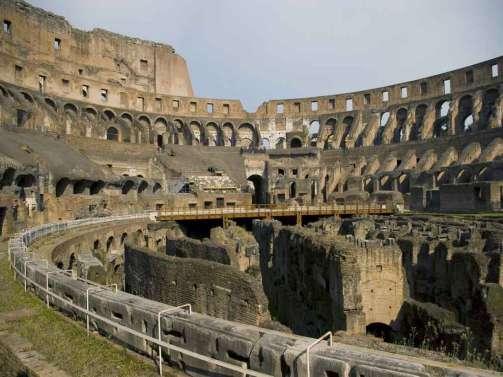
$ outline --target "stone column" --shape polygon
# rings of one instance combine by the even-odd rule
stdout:
[[[483,104],[483,91],[479,90],[473,96],[473,104],[472,109],[473,121],[474,121],[473,125],[473,129],[475,130],[480,129],[480,114],[482,110]]]
[[[502,127],[503,115],[503,93],[498,96],[495,102],[493,115],[489,118],[489,123],[488,128],[493,128]],[[503,88],[500,88],[500,93],[502,89],[503,91]]]
[[[388,122],[385,126],[382,137],[382,144],[388,144],[392,141],[393,135],[397,125],[397,118],[396,120],[397,109],[393,109],[395,110],[390,111],[390,116]],[[380,123],[381,119],[379,119]]]
[[[414,106],[408,109],[408,111],[407,118],[405,122],[404,138],[401,141],[405,142],[409,140],[411,131],[416,121],[416,116],[415,118],[416,111],[416,107]]]
[[[453,135],[457,132],[456,128],[456,124],[459,112],[459,98],[452,98],[449,108],[449,128],[448,133],[449,135]]]
[[[399,177],[390,178],[392,177],[388,178],[391,179],[392,179],[392,190],[394,191],[398,191],[398,181]]]
[[[427,139],[432,137],[433,133],[433,129],[436,118],[436,109],[434,103],[429,103],[425,114],[423,118],[423,123],[420,130],[419,131],[419,139],[422,140]]]

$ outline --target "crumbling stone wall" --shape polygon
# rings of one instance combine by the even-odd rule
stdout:
[[[260,246],[260,263],[264,290],[268,296],[272,316],[288,326],[296,333],[313,335],[319,335],[328,330],[344,330],[355,333],[365,333],[365,327],[375,321],[389,324],[395,319],[404,298],[405,288],[404,275],[402,271],[401,254],[396,246],[383,246],[380,241],[373,244],[363,242],[352,235],[348,238],[333,235],[333,229],[339,232],[340,222],[330,222],[328,226],[312,226],[319,231],[304,228],[281,226],[277,221],[254,221],[253,232]],[[332,234],[323,234],[320,229],[325,229]]]
[[[501,274],[500,242],[503,230],[499,222],[488,220],[469,221],[450,218],[439,218],[417,217],[379,219],[376,223],[376,232],[381,237],[395,237],[403,255],[403,263],[412,300],[408,301],[400,312],[395,325],[406,337],[411,336],[406,324],[415,323],[418,330],[414,342],[418,344],[425,341],[437,348],[442,341],[444,346],[464,357],[469,352],[482,354],[489,352],[494,356],[501,353],[501,338],[503,315],[499,304],[503,291],[500,278]],[[428,316],[433,329],[425,330]],[[416,322],[423,316],[423,321]]]
[[[140,296],[173,305],[191,304],[195,311],[216,317],[254,325],[258,325],[270,319],[268,308],[268,301],[262,290],[261,283],[249,275],[244,274],[229,266],[205,260],[189,258],[180,258],[164,255],[127,244],[125,255],[125,283],[127,291]]]

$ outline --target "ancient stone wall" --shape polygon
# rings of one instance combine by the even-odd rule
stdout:
[[[18,85],[38,90],[42,84],[43,93],[64,93],[66,97],[79,100],[83,99],[92,103],[108,102],[111,106],[126,105],[137,106],[137,97],[133,97],[135,92],[141,92],[187,96],[193,96],[192,88],[186,64],[183,58],[175,53],[173,47],[157,43],[123,36],[99,29],[86,32],[73,28],[64,18],[34,7],[23,1],[3,0],[0,4],[4,21],[9,23],[8,32],[4,32],[2,38],[4,42],[0,51],[2,65],[11,69],[2,70],[0,76],[2,80],[14,82]],[[83,86],[87,86],[87,92],[83,94]],[[103,96],[103,89],[108,92]],[[41,84],[41,76],[45,77]]]
[[[217,263],[199,259],[172,257],[127,245],[125,255],[125,282],[127,291],[140,296],[176,306],[190,303],[195,311],[215,317],[249,324],[258,325],[269,318],[267,298],[263,294],[261,285],[256,279],[229,266]]]
[[[389,324],[395,319],[404,298],[406,285],[402,270],[401,253],[395,246],[383,246],[379,243],[365,244],[354,238],[336,237],[340,225],[338,222],[325,233],[301,228],[281,226],[278,222],[255,221],[253,231],[260,247],[260,258],[262,278],[265,292],[269,299],[270,311],[273,316],[299,334],[319,335],[329,330],[346,330],[350,333],[365,333],[365,327],[374,322]]]

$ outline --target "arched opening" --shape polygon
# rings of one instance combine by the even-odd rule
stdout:
[[[220,141],[219,129],[216,123],[212,122],[211,122],[206,125],[207,143],[208,146],[218,146],[221,144]]]
[[[0,183],[0,187],[5,186],[11,186],[14,181],[15,173],[15,169],[13,168],[7,168],[4,172]]]
[[[415,121],[411,129],[409,137],[409,140],[414,141],[419,140],[421,135],[422,128],[427,109],[427,105],[423,104],[416,106],[415,113]]]
[[[333,143],[334,141],[337,122],[337,120],[333,118],[329,118],[331,119],[328,119],[325,125],[323,132],[324,143],[323,148],[326,150],[334,149],[336,147]]]
[[[344,118],[343,123],[344,131],[341,140],[340,147],[344,149],[348,148],[347,147],[346,140],[350,132],[354,119],[352,116],[348,116]]]
[[[134,185],[134,182],[130,180],[128,180],[123,184],[122,189],[122,194],[128,194],[128,193]]]
[[[204,144],[204,135],[202,127],[199,122],[193,121],[191,121],[189,126],[192,134],[192,145]]]
[[[224,145],[227,146],[235,146],[235,141],[234,126],[230,123],[225,123],[222,127]]]
[[[285,139],[283,137],[279,137],[281,138],[278,138],[277,143],[276,141],[275,149],[284,149],[285,147]]]
[[[403,108],[401,108],[397,111],[396,115],[397,125],[394,131],[393,140],[394,143],[398,143],[404,141],[405,141],[405,124],[407,119],[408,113],[407,109]]]
[[[106,249],[107,253],[110,252],[111,248],[112,248],[114,240],[114,238],[115,237],[111,236],[107,239],[106,245]]]
[[[157,135],[157,146],[160,148],[164,147],[163,146],[163,136],[161,135]]]
[[[64,106],[64,111],[65,113],[70,115],[71,116],[76,117],[78,113],[78,109],[77,108],[74,104],[70,103],[66,103]]]
[[[45,98],[45,103],[55,112],[57,112],[57,106],[55,102],[51,99],[49,98]]]
[[[368,177],[370,178],[365,179],[364,184],[364,191],[368,192],[369,193],[373,193],[374,189],[374,184],[372,180],[372,178]]]
[[[96,239],[93,244],[93,250],[99,250],[101,246],[99,239]]]
[[[156,182],[155,182],[154,186],[153,184],[152,192],[155,193],[162,189],[162,187],[160,183]]]
[[[35,177],[31,174],[24,174],[18,176],[15,181],[17,186],[22,187],[24,188],[33,186],[35,183]]]
[[[120,240],[121,245],[123,245],[127,240],[128,235],[125,231],[124,233],[122,233]]]
[[[469,183],[472,179],[472,175],[468,170],[462,169],[458,174],[456,178],[456,183]]]
[[[63,195],[66,191],[70,183],[70,180],[66,178],[63,178],[59,180],[56,185],[56,197],[59,197]]]
[[[105,184],[103,181],[99,180],[100,181],[93,182],[93,183],[90,187],[90,193],[91,195],[95,195],[99,193],[103,188]]]
[[[449,117],[450,101],[440,101],[436,106],[436,120],[434,124],[433,134],[433,138],[437,138],[445,136],[448,134],[449,124]]]
[[[138,193],[142,193],[143,192],[148,188],[148,184],[147,181],[142,180],[139,185],[138,188]]]
[[[366,326],[366,334],[381,338],[386,342],[391,342],[393,339],[393,332],[390,326],[383,323],[378,322],[374,322]]]
[[[113,127],[109,127],[107,130],[106,136],[107,140],[116,141],[120,140],[119,139],[119,132],[116,127],[111,126]]]
[[[318,120],[313,120],[310,124],[308,128],[308,138],[310,145],[315,147],[317,144],[319,134],[320,124]]]
[[[252,125],[248,123],[244,123],[239,126],[238,131],[239,138],[241,147],[250,148],[256,147],[257,143],[257,138],[255,129]]]
[[[73,193],[76,194],[80,194],[84,193],[84,192],[88,186],[88,181],[84,180],[79,180],[75,182],[73,188]]]
[[[473,100],[470,94],[462,97],[459,101],[458,113],[456,131],[458,133],[468,132],[472,131],[473,121]]]
[[[87,119],[88,120],[92,122],[93,121],[98,117],[98,112],[94,109],[92,107],[88,107],[84,110],[84,114]]]
[[[388,112],[383,112],[385,113],[381,113],[379,123],[379,128],[377,132],[376,136],[374,140],[374,145],[380,145],[382,142],[384,130],[389,121],[390,117],[390,113]]]
[[[70,255],[68,268],[70,270],[72,270],[75,262],[76,258],[74,253],[73,253]]]
[[[114,120],[116,116],[114,112],[113,111],[106,109],[108,110],[103,111],[102,116],[105,121],[110,121]]]
[[[302,147],[302,140],[301,142],[300,138],[294,137],[296,138],[291,139],[290,144],[290,148],[298,148]]]
[[[295,198],[296,196],[296,182],[291,182],[289,186],[289,197],[291,198]]]
[[[386,175],[380,178],[380,189],[383,190],[387,191],[392,190],[392,184],[390,176]]]
[[[403,174],[398,177],[398,191],[402,193],[403,194],[409,193],[410,191],[410,182],[409,177],[407,174]]]
[[[441,171],[436,174],[436,181],[438,185],[445,184],[450,184],[451,182],[451,176],[445,171]]]
[[[265,193],[264,182],[263,177],[257,174],[255,174],[250,176],[247,179],[250,183],[253,194],[252,199],[252,203],[255,204],[265,204]]]
[[[499,94],[497,89],[489,89],[484,93],[483,97],[482,108],[480,114],[480,123],[478,126],[479,129],[484,129],[488,128],[491,118],[496,115],[496,102],[498,98]],[[499,124],[495,126],[500,126]]]
[[[27,101],[32,104],[34,103],[34,101],[33,97],[29,94],[25,92],[21,92],[21,93],[25,99]]]

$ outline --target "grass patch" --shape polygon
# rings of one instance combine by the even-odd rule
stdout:
[[[93,336],[87,337],[85,328],[64,318],[52,309],[48,309],[41,300],[24,291],[22,284],[13,279],[13,274],[8,265],[6,256],[0,258],[0,286],[2,287],[0,297],[0,313],[23,309],[30,309],[36,313],[32,316],[9,323],[10,330],[20,335],[33,344],[34,349],[44,356],[51,363],[73,376],[92,377],[105,376],[116,377],[150,377],[158,376],[158,371],[154,366],[130,355],[124,348],[114,346],[104,339]],[[181,373],[171,372],[167,366],[165,376],[181,376]],[[5,243],[0,245],[0,251],[4,251],[6,247]]]

